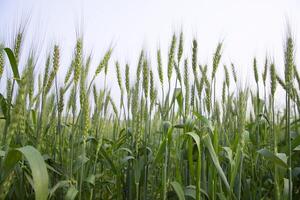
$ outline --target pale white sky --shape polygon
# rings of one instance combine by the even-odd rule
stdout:
[[[43,45],[43,49],[48,49],[55,43],[59,43],[62,49],[61,73],[65,73],[65,69],[69,63],[76,38],[76,32],[82,30],[84,37],[85,52],[93,52],[94,60],[91,67],[93,71],[110,44],[114,45],[113,61],[118,59],[122,65],[124,71],[124,63],[128,62],[135,69],[139,52],[144,47],[147,51],[149,57],[153,58],[151,63],[156,73],[156,48],[161,47],[164,55],[162,59],[167,60],[168,48],[173,31],[178,33],[183,30],[185,37],[185,50],[184,55],[190,55],[191,43],[193,37],[197,38],[199,46],[199,64],[211,63],[213,53],[219,41],[224,40],[223,57],[221,61],[221,65],[225,64],[230,65],[231,60],[238,68],[238,73],[243,79],[243,84],[249,84],[253,81],[252,62],[254,56],[258,57],[258,67],[262,72],[264,62],[264,58],[266,54],[273,58],[280,72],[283,72],[283,45],[287,20],[291,26],[293,34],[296,40],[296,56],[299,51],[300,17],[300,1],[294,0],[178,0],[111,0],[107,1],[93,0],[53,0],[49,1],[43,0],[0,0],[0,40],[5,41],[12,37],[13,30],[26,18],[31,18],[27,28],[26,39],[27,44]],[[112,88],[116,87],[114,67],[114,62],[111,62],[110,79]],[[219,66],[219,74],[223,74],[223,66]]]

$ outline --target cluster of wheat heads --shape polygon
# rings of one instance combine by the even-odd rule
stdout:
[[[98,62],[95,71],[90,70],[92,55],[84,55],[84,46],[83,39],[79,37],[74,46],[73,55],[63,81],[57,81],[58,74],[61,70],[61,48],[59,44],[54,45],[50,53],[46,56],[44,66],[37,65],[37,56],[33,50],[23,62],[19,62],[23,52],[24,32],[20,31],[16,34],[13,45],[9,48],[0,47],[0,72],[2,91],[0,95],[1,116],[0,127],[1,131],[0,168],[0,199],[164,199],[293,199],[300,198],[299,120],[300,102],[300,77],[295,63],[294,44],[291,34],[287,34],[284,49],[284,79],[279,75],[276,69],[280,67],[270,59],[260,62],[254,58],[253,63],[254,80],[257,88],[238,88],[239,78],[234,64],[220,66],[222,62],[223,43],[218,44],[213,55],[211,65],[199,64],[197,39],[192,40],[191,57],[184,57],[184,33],[173,34],[164,66],[162,51],[158,48],[155,62],[151,61],[144,51],[140,52],[136,66],[131,67],[128,63],[123,68],[118,61],[113,62],[111,58],[114,49],[109,48]],[[119,101],[113,99],[106,80],[109,70],[114,72],[119,89]],[[286,91],[286,102],[285,107],[275,109],[276,95],[279,85]],[[224,72],[221,98],[217,98],[217,70]],[[96,85],[95,80],[101,73],[105,79]],[[262,73],[258,71],[260,63],[265,67]],[[129,75],[133,68],[137,70],[135,75]],[[8,76],[3,76],[4,70]],[[264,90],[260,91],[262,85]]]

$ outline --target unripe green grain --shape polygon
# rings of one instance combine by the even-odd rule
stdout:
[[[276,90],[276,81],[277,83],[276,79],[276,75],[275,64],[273,63],[271,63],[270,68],[271,84],[271,93],[273,98]]]
[[[294,44],[291,35],[290,31],[286,41],[285,52],[285,83],[287,88],[286,89],[286,115],[285,113],[286,118],[285,123],[286,121],[285,133],[287,137],[288,149],[288,155],[289,157],[288,162],[288,166],[289,190],[289,199],[292,200],[293,193],[293,189],[292,184],[293,186],[292,167],[292,150],[290,126],[290,98],[293,98],[293,94],[291,90],[293,89],[294,69]]]
[[[222,92],[222,103],[225,104],[226,96],[226,81],[223,81]]]
[[[213,57],[213,67],[211,79],[213,80],[215,77],[217,70],[217,68],[219,64],[221,57],[221,53],[222,43],[218,43],[218,45]]]
[[[143,66],[143,88],[145,96],[146,100],[148,96],[149,80],[149,70],[148,63],[146,59],[144,59]]]
[[[137,122],[137,112],[138,106],[139,92],[140,80],[140,76],[142,68],[144,56],[144,51],[142,50],[140,54],[137,68],[136,73],[136,80],[135,85],[132,90],[132,96],[131,101],[132,99],[131,105],[131,109],[132,115],[134,119],[134,124],[138,123]]]
[[[96,106],[97,106],[98,99],[98,95],[96,85],[93,85],[93,99]]]
[[[27,84],[26,82],[27,87],[26,91],[29,96],[29,99],[32,100],[34,89],[34,67],[33,58],[29,58],[28,66],[27,71],[27,76],[26,74],[27,78],[26,77]]]
[[[81,72],[82,64],[82,39],[78,38],[80,39],[77,39],[75,52],[75,56],[74,71],[74,80],[75,84],[77,84],[79,80]]]
[[[235,67],[233,63],[231,63],[232,72],[235,83],[237,83],[237,76]],[[228,79],[229,77],[228,71],[227,73]],[[227,69],[225,70],[227,71]]]
[[[257,64],[256,58],[254,58],[253,61],[253,66],[254,76],[256,83],[258,83],[259,79],[258,75]]]
[[[111,97],[109,97],[109,100],[112,106],[114,112],[117,118],[118,118],[118,111],[117,107],[115,103]]]
[[[53,62],[53,71],[57,72],[59,67],[60,53],[59,46],[57,45],[54,46]]]
[[[298,84],[298,88],[300,88],[300,78],[299,73],[297,69],[296,65],[294,65],[294,75]]]
[[[7,79],[6,90],[6,97],[8,102],[11,102],[12,100],[12,83],[11,79]]]
[[[0,77],[1,79],[4,70],[4,66],[5,62],[4,57],[4,53],[1,49],[0,52]]]
[[[136,75],[137,79],[136,77],[136,82],[139,86],[140,80],[140,75],[142,70],[144,57],[144,51],[142,50],[140,54],[137,68]]]
[[[117,78],[119,88],[122,94],[123,94],[123,88],[121,74],[120,70],[120,66],[118,62],[119,61],[116,61],[115,66]]]
[[[64,107],[64,89],[61,87],[59,91],[59,96],[58,111],[60,115],[63,111]]]
[[[195,86],[193,83],[191,90],[191,99],[190,104],[192,108],[194,106],[195,92]]]
[[[184,77],[185,93],[185,114],[187,115],[189,112],[189,104],[190,98],[189,100],[190,92],[189,78],[188,63],[187,59],[186,58],[184,61]]]
[[[227,87],[228,89],[230,85],[230,79],[228,70],[225,64],[224,66],[225,80]]]
[[[74,66],[75,62],[73,59],[69,67],[65,77],[64,84],[67,84],[70,79],[71,76],[74,69]]]
[[[294,74],[293,76],[294,66],[294,46],[293,41],[291,37],[288,37],[287,41],[286,42],[285,59],[285,82],[287,87],[290,88],[291,88],[293,80]]]
[[[51,60],[50,55],[48,55],[46,61],[45,65],[45,69],[43,79],[43,88],[45,88],[47,84],[49,77],[50,66],[50,62]]]
[[[56,44],[54,47],[53,60],[53,67],[52,72],[51,72],[45,89],[45,93],[47,94],[51,88],[54,80],[59,68],[59,63],[60,55],[59,48]]]
[[[76,88],[72,87],[68,101],[67,105],[68,109],[73,109],[72,112],[74,113],[76,112],[76,108],[75,95],[76,97],[75,93],[75,89]]]
[[[168,62],[168,79],[170,82],[173,70],[174,60],[174,55],[176,44],[176,36],[177,35],[173,34],[172,40],[169,51]]]
[[[211,94],[210,92],[211,90],[209,82],[207,80],[205,87],[206,85],[205,89],[205,93],[206,97],[205,99],[206,107],[208,115],[210,115],[211,107]]]
[[[276,79],[280,85],[281,85],[284,90],[287,90],[287,87],[283,80],[277,75],[276,74]]]
[[[153,71],[151,69],[150,72],[150,102],[151,108],[154,104],[156,96],[156,92],[155,88],[154,83]]]
[[[180,35],[179,39],[179,43],[177,56],[177,60],[178,64],[177,62],[178,66],[182,57],[183,51],[183,32],[181,32]]]
[[[161,57],[161,51],[159,48],[157,51],[157,61],[158,69],[157,67],[160,82],[163,87],[163,79],[164,81],[163,76],[162,62]]]
[[[107,73],[108,67],[108,63],[110,59],[112,53],[112,49],[110,48],[105,54],[104,56],[100,62],[96,70],[95,75],[96,76],[100,73],[103,68],[104,68],[105,72],[106,75]]]
[[[203,67],[199,66],[200,67],[201,75],[201,80],[198,87],[197,84],[198,84],[196,81],[196,85],[198,93],[201,97],[201,94],[206,83],[208,82],[207,76],[206,72],[207,74],[207,65],[206,65],[202,68]]]
[[[88,74],[90,67],[92,55],[90,54],[87,58],[85,64],[85,76],[88,76]]]
[[[266,85],[266,80],[268,68],[268,59],[266,58],[265,60],[264,71],[262,75],[263,84]]]
[[[125,69],[125,81],[126,91],[128,95],[130,92],[130,77],[129,72],[130,74],[129,70],[130,70],[129,64],[126,64]]]
[[[18,93],[16,97],[15,107],[13,109],[12,113],[11,117],[12,116],[10,129],[11,133],[15,134],[19,134],[21,135],[25,133],[25,108],[26,102],[25,104],[26,98],[25,100],[26,82],[26,76],[22,76],[21,80],[20,81],[21,83],[19,87]]]
[[[89,105],[89,102],[86,87],[86,76],[84,68],[81,68],[80,85],[80,103],[82,114],[82,127],[83,125],[82,131],[82,135],[85,137],[87,137],[89,129],[90,123]]]
[[[192,55],[192,68],[194,73],[196,73],[197,63],[197,45],[198,47],[196,39],[193,40]]]
[[[182,83],[181,74],[178,63],[176,64],[174,61],[175,72],[176,70],[176,76],[180,84]]]
[[[23,39],[23,31],[19,31],[15,39],[14,44],[14,50],[13,50],[15,58],[17,64],[19,63],[20,53],[22,45]]]
[[[201,71],[202,75],[202,79],[203,79],[206,86],[209,86],[210,84],[210,83],[207,76],[207,65],[205,65],[203,69]]]

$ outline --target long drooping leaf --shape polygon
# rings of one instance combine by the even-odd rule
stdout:
[[[64,181],[60,181],[50,189],[48,198],[51,199],[52,195],[53,196],[57,189],[69,186],[70,185],[70,181],[68,180],[62,180]]]
[[[200,138],[196,133],[192,132],[189,132],[185,134],[188,135],[193,138],[197,146],[198,154],[197,166],[196,181],[196,199],[200,199],[200,195],[201,185],[200,186],[201,178],[201,153]],[[192,163],[192,152],[190,152],[189,157],[189,162]],[[191,149],[194,147],[190,146],[188,147]],[[191,164],[191,170],[193,170]]]
[[[75,173],[76,172],[82,167],[82,166],[86,164],[89,160],[85,155],[82,155],[78,156],[78,157],[74,163],[73,169]]]
[[[0,186],[2,184],[5,179],[10,173],[14,168],[17,163],[22,159],[22,155],[25,157],[29,164],[32,173],[34,192],[35,190],[35,198],[41,200],[47,199],[48,193],[48,174],[46,165],[42,156],[34,147],[30,146],[26,146],[21,148],[9,150],[5,157],[1,170]]]
[[[184,134],[191,136],[195,142],[196,143],[198,152],[200,152],[200,138],[196,133],[192,132],[188,132]]]
[[[18,68],[17,64],[13,51],[9,48],[5,48],[4,50],[6,53],[9,59],[10,64],[13,72],[14,78],[19,84],[20,81],[20,77]]]
[[[76,197],[78,193],[78,190],[73,186],[71,186],[68,190],[65,196],[65,200],[74,200]]]
[[[276,155],[272,152],[268,151],[270,150],[264,149],[259,149],[261,150],[256,151],[267,159],[271,161],[275,164],[284,168],[288,168],[288,166],[286,162],[286,160],[283,160],[280,155]]]
[[[214,129],[211,121],[205,117],[200,114],[196,112],[192,113],[195,115],[193,116],[196,116],[198,120],[202,122],[204,126],[210,130],[210,132],[213,132],[213,128]]]
[[[162,143],[160,145],[157,153],[155,157],[154,162],[156,164],[158,164],[163,157],[165,151],[166,143],[166,139],[164,139]]]
[[[135,161],[134,164],[134,174],[135,182],[137,185],[140,181],[140,179],[144,165],[144,159],[140,157],[139,159],[133,160]]]
[[[118,173],[117,168],[112,160],[108,155],[106,151],[102,146],[100,149],[100,151],[101,155],[105,158],[111,167],[112,171],[116,174]]]
[[[85,180],[85,181],[93,186],[95,186],[95,180],[96,178],[94,174],[89,174],[91,175],[88,175],[86,179]]]
[[[204,144],[209,151],[210,155],[215,166],[219,175],[221,178],[223,182],[226,187],[227,190],[230,191],[230,187],[228,183],[227,179],[223,170],[220,165],[219,161],[212,144],[210,136],[207,133],[204,137],[203,135],[203,140]]]
[[[190,197],[191,198],[196,199],[196,187],[193,185],[188,185],[190,186],[186,186],[184,190],[184,193],[186,197]],[[200,191],[206,198],[207,199],[209,200],[210,199],[208,194],[201,188],[200,187]]]
[[[178,182],[174,181],[170,183],[176,193],[179,200],[185,200],[185,195],[182,187]]]
[[[292,140],[291,145],[292,150],[294,150],[299,144],[300,146],[300,135],[297,136],[297,137]],[[286,145],[283,149],[283,152],[288,153],[288,148]]]

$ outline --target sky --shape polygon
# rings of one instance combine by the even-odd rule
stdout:
[[[129,63],[134,70],[137,64],[137,58],[141,49],[145,49],[149,58],[151,58],[151,66],[156,73],[156,49],[161,47],[163,55],[163,61],[166,65],[168,49],[173,33],[179,34],[182,29],[184,36],[184,56],[189,56],[193,37],[198,40],[199,52],[199,64],[207,64],[211,69],[212,56],[219,41],[224,41],[222,58],[218,72],[221,81],[222,79],[223,65],[229,65],[232,61],[237,67],[237,72],[240,78],[239,86],[246,85],[251,87],[253,83],[253,69],[252,65],[254,56],[258,59],[258,69],[262,73],[265,57],[267,56],[274,61],[278,72],[283,76],[283,47],[288,24],[290,25],[295,41],[296,56],[299,51],[300,17],[300,1],[294,0],[188,0],[181,1],[177,0],[114,0],[105,1],[99,0],[53,0],[49,1],[43,0],[0,0],[0,40],[9,46],[12,37],[17,27],[28,20],[26,31],[26,44],[23,50],[24,55],[33,46],[38,47],[41,55],[51,49],[54,44],[59,44],[62,52],[60,74],[65,73],[70,61],[78,33],[83,34],[85,54],[92,53],[93,59],[91,70],[94,70],[105,52],[110,46],[115,47],[109,73],[109,85],[112,90],[117,89],[116,76],[114,70],[114,63],[117,59],[121,65],[121,70],[125,70],[125,63]],[[99,82],[99,88],[103,84],[101,76],[95,81]],[[43,70],[41,63],[35,72],[37,73]],[[217,86],[221,91],[222,80]]]

